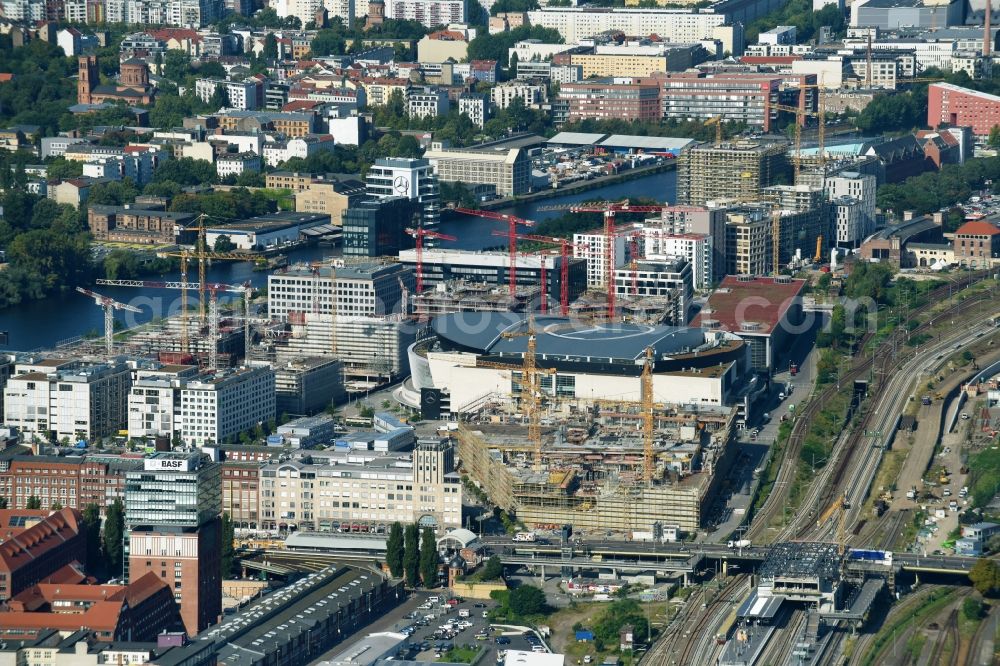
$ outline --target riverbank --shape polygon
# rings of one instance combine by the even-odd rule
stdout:
[[[654,165],[629,169],[619,173],[606,176],[601,176],[588,180],[574,182],[564,187],[546,189],[520,196],[497,199],[482,203],[479,207],[486,210],[494,210],[515,207],[545,199],[560,197],[600,188],[643,177],[676,169],[676,159],[669,159]]]

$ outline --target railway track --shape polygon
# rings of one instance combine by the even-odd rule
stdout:
[[[731,579],[715,598],[703,609],[698,608],[693,628],[679,637],[683,642],[683,646],[679,659],[670,662],[662,661],[654,661],[649,663],[674,663],[681,665],[701,663],[705,657],[704,650],[700,649],[703,645],[703,633],[708,630],[713,633],[718,624],[724,620],[734,601],[740,599],[745,592],[750,580],[748,575],[742,574]],[[697,652],[698,660],[692,662],[690,657]],[[714,642],[710,642],[708,647],[715,648]]]

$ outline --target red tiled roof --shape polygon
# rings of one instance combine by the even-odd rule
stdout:
[[[8,82],[14,79],[14,73],[0,73],[0,82]]]
[[[20,534],[0,544],[0,560],[9,571],[21,566],[24,561],[37,559],[40,555],[59,547],[82,530],[82,515],[76,509],[66,508],[54,513]]]
[[[707,306],[695,319],[691,325],[695,327],[703,326],[710,321],[717,322],[720,329],[735,333],[746,332],[745,324],[756,324],[754,333],[770,333],[786,314],[794,298],[798,297],[805,284],[804,280],[758,277],[747,280],[741,276],[728,276],[723,279],[719,289],[710,295]]]
[[[282,108],[283,112],[295,111],[310,110],[321,104],[321,102],[314,100],[294,100],[285,104]]]
[[[160,41],[167,41],[174,38],[178,41],[190,41],[194,43],[200,43],[203,39],[195,30],[186,28],[161,28],[148,30],[145,33]]]
[[[989,222],[978,220],[965,223],[955,231],[956,235],[992,236],[1000,233],[1000,228]]]
[[[38,522],[49,516],[52,512],[51,510],[37,509],[0,509],[0,543],[19,534]]]

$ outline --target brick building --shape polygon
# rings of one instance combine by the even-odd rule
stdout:
[[[655,121],[663,116],[659,96],[659,87],[655,82],[626,78],[600,79],[561,84],[558,98],[568,104],[568,120],[593,119],[616,119],[646,121]]]
[[[81,513],[75,509],[65,508],[52,514],[26,530],[0,544],[0,602],[10,599],[30,587],[42,581],[64,567],[73,563],[86,564],[86,536]]]
[[[983,220],[969,221],[957,229],[954,235],[954,256],[955,262],[962,266],[969,266],[975,269],[1000,263],[1000,227],[993,223]]]
[[[946,83],[933,83],[928,86],[927,123],[932,129],[944,124],[955,126],[970,126],[976,136],[988,136],[991,129],[1000,124],[1000,96],[977,91]]]
[[[30,497],[37,497],[43,507],[47,508],[57,503],[68,508],[83,510],[88,504],[97,504],[102,514],[114,499],[123,497],[126,473],[131,470],[142,469],[142,458],[111,455],[78,457],[74,456],[30,456],[24,455],[0,462],[0,496],[6,497],[11,509],[25,509]]]
[[[195,215],[190,213],[180,213],[157,210],[145,210],[119,206],[93,205],[88,208],[88,227],[96,240],[130,243],[155,244],[171,244],[187,242],[185,229],[194,222]]]

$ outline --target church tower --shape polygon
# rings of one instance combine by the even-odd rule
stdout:
[[[99,73],[97,59],[93,54],[86,56],[80,56],[78,60],[78,103],[83,104],[91,104],[93,87],[99,82]]]

